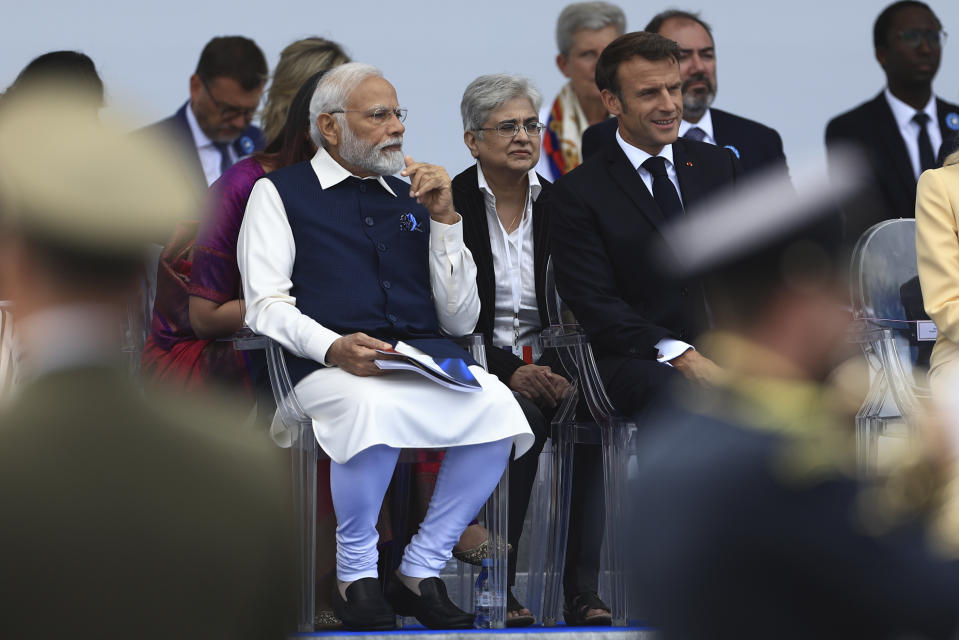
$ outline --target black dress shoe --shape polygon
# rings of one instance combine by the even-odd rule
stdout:
[[[342,621],[344,628],[354,630],[392,630],[396,627],[395,613],[383,596],[378,580],[374,578],[362,578],[352,583],[346,590],[347,601],[343,599],[337,586],[333,590],[332,604],[335,615]]]
[[[471,629],[474,622],[474,615],[463,611],[453,604],[448,597],[445,584],[439,577],[424,578],[419,584],[421,595],[417,595],[402,583],[400,577],[394,576],[386,590],[386,596],[398,615],[414,617],[425,626],[431,629]]]

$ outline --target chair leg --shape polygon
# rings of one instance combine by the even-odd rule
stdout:
[[[545,584],[542,620],[544,626],[555,626],[561,617],[562,578],[564,567],[572,486],[573,446],[571,434],[566,431],[571,425],[560,422],[552,435],[553,457],[552,489],[550,500],[550,534],[547,538],[547,551],[545,577]]]
[[[314,632],[316,559],[316,513],[317,509],[316,492],[318,447],[313,433],[312,424],[302,422],[297,429],[291,451],[294,507],[294,516],[299,536],[300,596],[297,619],[297,631],[302,632]]]
[[[491,617],[492,628],[505,628],[506,614],[507,554],[509,465],[507,464],[498,485],[491,495],[486,505],[486,525],[488,532],[490,553],[493,564],[490,576],[490,584],[494,599],[494,605]]]
[[[528,523],[524,530],[523,537],[528,558],[527,577],[527,588],[525,597],[520,597],[537,620],[542,622],[545,614],[544,597],[547,545],[543,545],[541,541],[548,540],[549,532],[549,512],[552,487],[552,441],[548,438],[539,459],[536,478],[528,512]]]
[[[611,609],[612,626],[627,626],[627,599],[622,540],[623,507],[625,496],[625,478],[628,461],[628,444],[630,428],[623,424],[614,424],[601,427],[604,469],[606,512],[606,537],[605,544],[609,581],[609,605]]]

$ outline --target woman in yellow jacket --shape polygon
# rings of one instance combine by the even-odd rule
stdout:
[[[918,269],[925,310],[939,330],[930,360],[930,382],[934,391],[944,383],[947,378],[955,378],[959,373],[959,150],[946,157],[943,167],[923,172],[918,182],[916,207],[917,251]]]

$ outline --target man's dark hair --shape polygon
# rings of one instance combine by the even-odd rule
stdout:
[[[263,53],[253,40],[240,36],[222,36],[214,38],[206,44],[201,54],[195,73],[204,81],[210,81],[218,77],[225,77],[234,80],[246,91],[252,91],[265,83],[268,75],[268,66]]]
[[[9,88],[6,95],[10,97],[21,91],[43,84],[48,84],[65,88],[75,88],[89,95],[99,105],[103,105],[104,85],[91,58],[81,52],[64,50],[46,53],[36,58],[26,65]]]
[[[597,85],[600,90],[609,90],[622,100],[621,90],[617,73],[618,67],[623,63],[635,57],[640,57],[648,61],[671,60],[678,61],[679,51],[677,43],[657,34],[643,31],[624,34],[613,41],[602,52],[596,66],[595,77]]]
[[[675,9],[671,9],[662,12],[654,16],[646,26],[643,31],[655,33],[659,33],[664,22],[671,19],[683,19],[692,21],[697,23],[704,28],[711,40],[713,37],[710,25],[701,19],[698,13]]]
[[[927,10],[941,27],[941,23],[931,8],[926,4],[917,0],[901,0],[888,6],[880,13],[875,22],[873,31],[874,47],[877,48],[888,45],[888,41],[889,31],[894,17],[896,13],[903,9],[910,8],[919,8]]]

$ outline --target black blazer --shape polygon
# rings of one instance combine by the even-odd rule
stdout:
[[[618,144],[610,144],[555,183],[550,198],[551,244],[557,289],[588,334],[598,357],[617,356],[655,359],[657,341],[669,337],[691,342],[706,325],[701,282],[665,283],[648,257],[650,243],[661,238],[661,230],[666,222],[652,196]],[[709,144],[679,139],[672,146],[683,203],[687,211],[709,195],[735,182],[743,171],[732,151]]]
[[[826,127],[825,140],[827,151],[832,151],[843,142],[852,143],[866,155],[873,185],[881,199],[869,213],[847,218],[844,222],[844,232],[847,243],[853,243],[863,231],[877,222],[888,219],[914,217],[917,182],[904,141],[884,93],[880,92],[875,98],[831,120]],[[948,144],[956,132],[946,120],[951,120],[954,128],[959,117],[959,106],[937,99],[938,121],[944,144]]]
[[[481,308],[476,330],[484,335],[487,348],[488,370],[506,384],[515,370],[526,363],[512,353],[492,345],[495,305],[495,275],[484,198],[478,187],[477,171],[475,163],[452,179],[454,206],[463,219],[464,242],[472,254],[477,270],[477,286]],[[550,243],[547,205],[552,187],[550,182],[537,174],[542,189],[533,206],[534,277],[537,305],[542,327],[548,326],[545,299],[545,279]],[[563,373],[552,351],[546,351],[540,363],[551,366],[556,373]]]
[[[171,116],[143,128],[142,131],[149,131],[162,135],[169,136],[181,146],[184,152],[184,159],[190,165],[187,169],[200,187],[205,191],[207,187],[206,178],[199,157],[186,114],[189,102],[188,100]],[[264,145],[264,141],[262,131],[254,125],[249,125],[231,145],[238,158],[242,158],[262,149]]]
[[[739,160],[744,174],[750,173],[771,167],[776,167],[788,171],[781,138],[777,131],[760,123],[711,107],[710,112],[717,146],[731,148]],[[582,153],[584,158],[591,156],[609,142],[615,143],[615,133],[618,122],[616,118],[611,118],[590,127],[584,132],[582,140]]]

